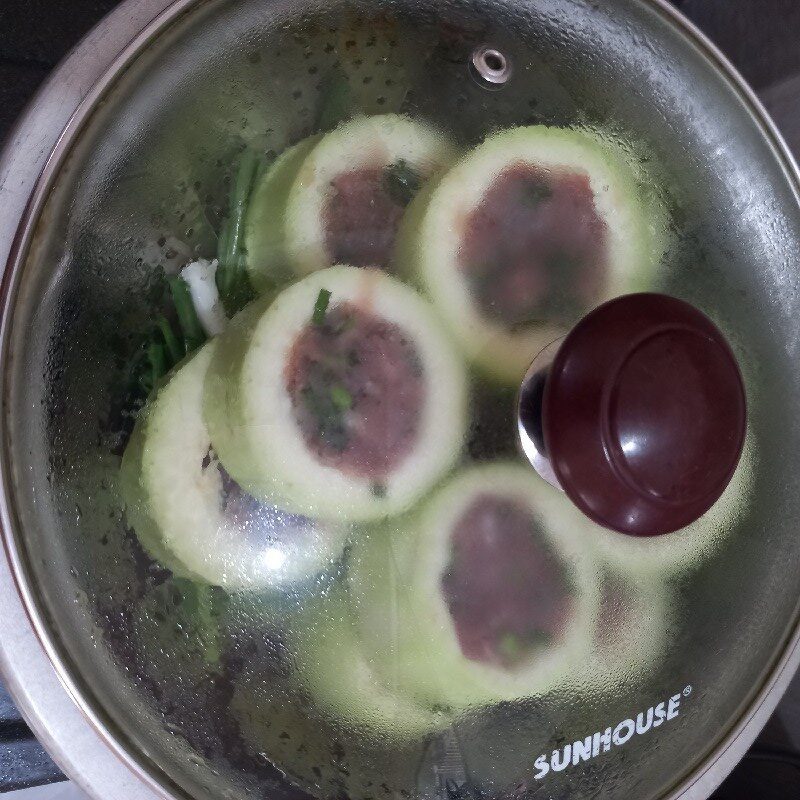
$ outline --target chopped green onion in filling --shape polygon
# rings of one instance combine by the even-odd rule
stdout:
[[[384,174],[384,188],[394,202],[404,207],[408,205],[419,190],[422,182],[421,175],[404,159],[400,159],[386,168]]]
[[[325,322],[325,316],[331,296],[331,292],[323,288],[320,290],[316,300],[312,316],[312,320],[313,324],[320,326]]]

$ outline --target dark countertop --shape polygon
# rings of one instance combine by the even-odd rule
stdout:
[[[672,0],[720,46],[764,100],[790,144],[800,153],[800,0]],[[118,0],[0,0],[0,145],[34,91],[64,55]],[[715,795],[715,800],[798,800],[800,792],[800,678],[796,679],[753,749]],[[5,692],[0,686],[0,792],[59,780],[64,778],[32,736]]]

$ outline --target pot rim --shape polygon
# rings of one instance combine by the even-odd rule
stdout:
[[[0,532],[5,557],[0,560],[0,673],[26,721],[65,773],[90,795],[108,800],[148,800],[187,797],[158,766],[134,749],[84,690],[47,623],[15,532],[17,528],[8,500],[9,472],[3,416],[0,420],[0,436],[5,444],[0,473]],[[0,362],[5,364],[16,285],[39,215],[66,156],[98,103],[132,60],[157,36],[203,0],[124,0],[73,49],[46,81],[12,129],[0,157],[0,200],[5,212],[0,221],[0,262],[3,266],[0,290]],[[743,706],[738,720],[692,771],[663,796],[662,800],[699,800],[710,795],[738,763],[771,715],[800,664],[800,620],[797,616],[759,690]],[[637,0],[659,14],[691,44],[735,92],[775,154],[800,203],[800,173],[797,162],[756,95],[723,53],[691,22],[666,0]],[[0,396],[6,404],[5,375],[0,373]]]

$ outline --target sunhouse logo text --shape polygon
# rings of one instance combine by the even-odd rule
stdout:
[[[624,746],[634,735],[643,735],[652,729],[657,728],[679,716],[681,699],[691,694],[693,687],[687,686],[682,692],[639,713],[633,718],[624,719],[615,726],[594,733],[554,751],[550,755],[542,754],[535,761],[536,773],[533,777],[539,781],[551,772],[561,772],[582,762],[590,760],[614,747]]]

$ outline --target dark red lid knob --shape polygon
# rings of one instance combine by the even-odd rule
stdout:
[[[542,401],[542,430],[545,449],[555,474],[567,495],[586,514],[600,524],[623,533],[647,536],[667,533],[688,525],[709,510],[730,482],[741,454],[746,430],[746,404],[743,381],[733,353],[720,331],[706,316],[687,303],[663,294],[636,294],[617,298],[593,310],[566,336],[550,368]]]

